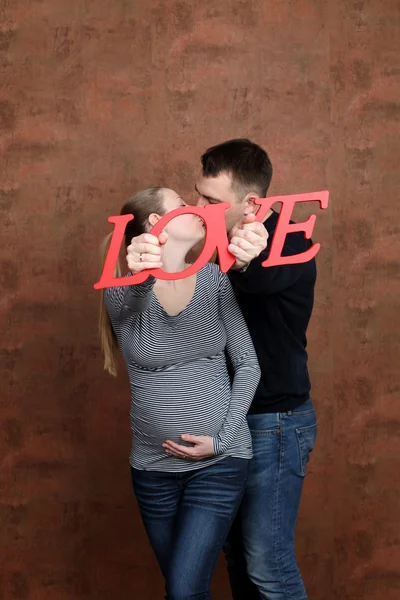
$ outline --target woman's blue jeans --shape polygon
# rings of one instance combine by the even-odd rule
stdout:
[[[210,586],[219,555],[244,493],[250,461],[245,459],[226,457],[215,464],[195,470],[177,473],[146,471],[131,469],[133,485],[144,525],[166,583],[166,600],[211,600]]]

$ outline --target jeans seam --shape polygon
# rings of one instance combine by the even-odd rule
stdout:
[[[277,552],[280,583],[283,592],[288,600],[293,599],[291,592],[287,588],[284,578],[282,566],[282,556],[279,545],[279,537],[276,533],[276,529],[279,511],[281,495],[281,480],[283,467],[283,463],[285,455],[285,431],[283,418],[280,416],[280,435],[281,439],[280,450],[280,456],[278,474],[278,485],[277,487],[278,491],[276,495],[274,510],[274,540],[275,552]]]
[[[221,547],[220,551],[222,551],[224,542],[225,541],[234,520],[234,519],[238,512],[241,503],[243,499],[247,483],[248,477],[248,470],[246,478],[245,483],[242,488],[242,491],[240,495],[237,500],[236,506],[236,510],[231,514],[231,518],[229,519],[229,523],[224,534],[221,535],[222,539],[222,543],[220,542],[219,546]],[[208,575],[208,581],[212,582],[212,578],[213,574],[212,571],[213,567],[210,563],[210,567]]]
[[[296,437],[298,450],[299,451],[300,469],[301,476],[304,477],[306,476],[306,465],[303,460],[303,447],[304,443],[302,439],[301,439],[299,435],[302,431],[313,429],[317,429],[318,424],[316,421],[314,424],[306,426],[300,427],[295,428]],[[312,450],[307,451],[310,453]]]
[[[250,430],[252,435],[254,434],[257,435],[271,435],[279,433],[279,428],[272,430]]]
[[[277,491],[275,495],[274,510],[273,520],[274,536],[274,544],[273,542],[274,551],[278,557],[280,556],[279,549],[279,537],[277,534],[279,527],[278,519],[280,502],[281,490],[281,482],[282,466],[284,454],[284,433],[282,415],[280,415],[280,436],[279,459],[279,463],[277,475]],[[279,559],[279,568],[280,580],[282,581],[281,567]]]

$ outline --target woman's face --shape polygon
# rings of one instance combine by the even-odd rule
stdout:
[[[193,214],[187,214],[176,217],[169,222],[165,229],[169,237],[177,241],[189,241],[195,243],[203,239],[205,232],[204,222],[201,218]],[[181,208],[187,206],[176,192],[170,189],[163,189],[163,196],[165,212],[166,214],[178,208]]]

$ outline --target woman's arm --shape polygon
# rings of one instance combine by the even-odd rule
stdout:
[[[110,318],[116,321],[121,321],[127,318],[133,314],[142,312],[146,310],[150,303],[152,290],[156,280],[152,275],[147,280],[140,284],[120,287],[111,287],[106,289],[104,295],[104,301]],[[127,276],[132,275],[129,272]]]
[[[223,454],[232,444],[238,431],[243,424],[261,377],[261,372],[252,340],[227,274],[220,273],[219,282],[219,295],[220,317],[223,322],[227,336],[227,349],[234,371],[234,375],[231,393],[231,399],[227,415],[218,435],[213,438],[214,455]]]
[[[122,321],[133,314],[145,311],[149,306],[151,297],[151,293],[156,280],[153,276],[149,276],[143,283],[128,286],[107,288],[104,295],[104,301],[111,320]],[[162,267],[162,262],[163,246],[167,240],[167,234],[164,232],[157,237],[147,233],[142,234],[133,238],[127,249],[127,261],[130,272],[127,276],[138,273],[147,269]]]
[[[170,440],[166,440],[163,445],[167,453],[180,458],[191,460],[200,460],[210,456],[223,454],[231,445],[244,421],[260,380],[261,374],[255,350],[246,324],[228,277],[220,272],[218,285],[219,305],[219,314],[225,328],[227,336],[227,350],[234,369],[234,375],[228,412],[219,433],[215,437],[185,434],[181,436],[182,440],[193,445],[192,447],[184,446]]]

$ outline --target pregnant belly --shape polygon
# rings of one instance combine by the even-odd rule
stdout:
[[[144,442],[160,446],[167,438],[183,444],[180,435],[185,434],[214,436],[219,432],[228,411],[230,399],[230,383],[227,374],[219,373],[219,377],[211,377],[209,372],[199,380],[198,376],[194,378],[182,377],[178,385],[176,381],[176,372],[172,378],[170,373],[157,374],[157,385],[149,386],[149,381],[146,376],[146,386],[137,379],[132,386],[131,422],[133,433]]]

